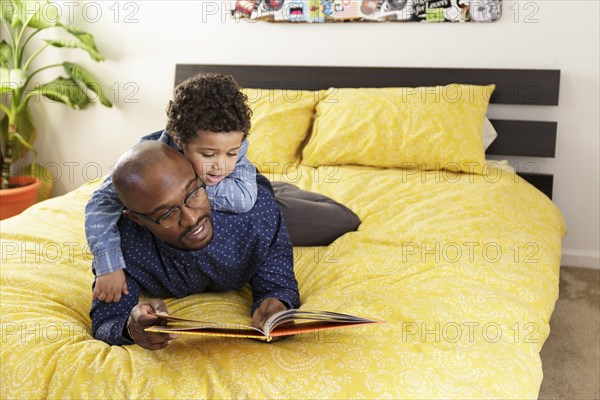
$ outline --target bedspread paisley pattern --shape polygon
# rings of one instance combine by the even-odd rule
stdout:
[[[510,172],[490,169],[487,176],[460,174],[442,171],[419,172],[365,167],[302,167],[285,176],[270,176],[331,197],[349,206],[363,221],[357,232],[349,233],[326,248],[295,248],[295,266],[304,308],[345,312],[387,320],[387,324],[302,335],[271,344],[242,339],[182,337],[164,350],[152,352],[136,346],[112,347],[91,338],[89,312],[91,301],[91,261],[83,230],[83,206],[97,184],[92,182],[67,195],[38,204],[21,215],[1,222],[2,243],[1,294],[1,398],[458,398],[536,398],[542,378],[540,350],[549,333],[549,320],[557,298],[561,240],[566,231],[561,213],[545,196]],[[184,316],[249,323],[250,289],[233,292],[201,294],[167,301],[170,312]]]

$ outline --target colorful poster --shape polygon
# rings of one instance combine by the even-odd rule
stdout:
[[[232,15],[237,18],[243,18],[273,22],[335,22],[358,21],[406,21],[429,22],[495,22],[501,17],[501,0],[237,0],[231,2]]]

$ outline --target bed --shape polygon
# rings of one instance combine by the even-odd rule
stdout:
[[[400,119],[381,112],[409,102],[398,102],[396,97],[434,94],[434,115],[440,106],[454,107],[457,92],[472,86],[481,87],[483,100],[466,102],[459,113],[452,107],[454,117],[435,120],[439,129],[465,124],[465,131],[480,123],[488,110],[487,103],[557,106],[560,71],[337,67],[234,66],[234,65],[177,65],[175,83],[199,72],[230,72],[246,90],[254,112],[249,157],[271,181],[288,181],[304,189],[325,194],[349,207],[362,219],[358,231],[346,234],[327,247],[299,247],[293,250],[303,309],[329,310],[382,319],[388,323],[301,335],[270,344],[236,338],[181,337],[165,350],[147,351],[137,346],[110,346],[90,336],[91,256],[84,240],[84,205],[99,182],[91,182],[65,195],[42,202],[1,223],[1,398],[537,398],[543,375],[539,353],[549,333],[549,321],[558,295],[561,239],[567,231],[560,211],[552,202],[552,175],[516,173],[504,162],[485,160],[483,150],[467,150],[482,145],[482,128],[468,140],[437,136],[437,142],[410,142],[410,136],[379,135]],[[554,157],[556,121],[490,120],[499,137],[487,148],[487,154]],[[251,294],[248,288],[223,293],[203,293],[181,299],[165,299],[171,313],[185,317],[248,323]],[[441,98],[435,92],[415,92],[415,87],[445,87]],[[394,152],[401,147],[407,155],[404,160]]]

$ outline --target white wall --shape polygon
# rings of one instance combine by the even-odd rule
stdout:
[[[41,111],[37,117],[41,137],[38,141],[42,162],[52,162],[61,167],[54,191],[57,195],[76,188],[87,180],[106,173],[119,155],[142,135],[165,127],[165,106],[172,95],[175,63],[383,66],[533,68],[562,69],[560,107],[532,106],[519,110],[511,106],[492,106],[489,115],[502,118],[515,116],[527,119],[548,119],[558,121],[558,143],[556,158],[534,160],[540,171],[555,174],[554,200],[565,216],[569,232],[564,241],[563,264],[600,268],[599,167],[599,1],[503,1],[503,17],[499,22],[488,24],[351,23],[343,24],[273,24],[262,22],[236,21],[225,17],[227,7],[219,1],[162,1],[87,2],[75,1],[59,2],[65,23],[70,19],[95,35],[98,46],[108,60],[97,65],[78,52],[72,50],[72,60],[81,62],[100,77],[116,106],[111,110],[98,105],[81,112],[74,112],[62,106],[43,101],[36,106]],[[532,160],[515,158],[510,162],[522,164]]]

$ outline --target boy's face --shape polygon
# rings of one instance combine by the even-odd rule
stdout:
[[[234,171],[238,158],[238,154],[244,134],[240,131],[226,132],[215,132],[198,130],[195,138],[186,144],[182,149],[183,153],[191,162],[196,173],[203,181],[208,186],[216,185]]]

